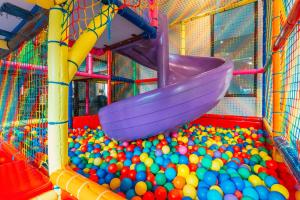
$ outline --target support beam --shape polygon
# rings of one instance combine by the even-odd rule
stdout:
[[[180,25],[180,55],[186,55],[186,24],[183,22],[181,22]]]
[[[33,14],[29,11],[13,4],[9,3],[5,3],[1,6],[0,11],[0,12],[4,12],[8,14],[16,17],[21,18],[25,20],[30,20],[34,17]]]

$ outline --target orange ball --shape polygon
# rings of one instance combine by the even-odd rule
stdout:
[[[169,191],[168,195],[168,199],[171,200],[181,200],[183,195],[182,191],[178,189],[171,189],[173,190]]]
[[[142,200],[142,198],[138,196],[134,196],[134,197],[130,199],[132,200]]]
[[[212,157],[214,156],[214,152],[213,151],[208,149],[206,153]]]
[[[175,188],[178,189],[182,189],[184,186],[186,182],[185,178],[180,176],[176,176],[172,182]]]
[[[242,194],[239,190],[236,190],[234,194],[238,199],[241,199],[243,195]]]

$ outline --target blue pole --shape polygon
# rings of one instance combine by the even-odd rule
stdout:
[[[72,121],[73,113],[73,109],[72,111],[73,103],[73,98],[72,100],[73,93],[72,80],[69,85],[68,101],[69,102],[68,107],[68,127],[71,128],[72,128],[73,120]]]

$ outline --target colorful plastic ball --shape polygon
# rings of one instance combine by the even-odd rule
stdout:
[[[219,192],[223,197],[224,193],[221,188],[217,185],[214,185],[209,188],[211,190],[215,190]]]
[[[207,198],[208,189],[204,187],[198,187],[197,194],[198,199],[204,200],[208,199]]]
[[[207,193],[207,200],[222,200],[223,198],[221,194],[216,190],[209,190]]]
[[[166,182],[166,177],[164,173],[157,173],[155,177],[155,182],[156,180],[157,185],[164,185]]]
[[[233,177],[232,180],[234,183],[237,189],[241,191],[245,188],[245,184],[243,180],[239,177]]]
[[[158,200],[165,200],[167,197],[167,192],[165,188],[161,186],[160,186],[156,188],[155,193],[155,198]]]
[[[193,200],[191,197],[185,196],[181,199],[184,200]]]
[[[186,183],[196,188],[198,185],[198,181],[199,183],[197,176],[192,174],[189,174],[186,178]]]
[[[255,189],[251,187],[246,187],[243,191],[243,196],[245,196],[249,197],[254,200],[259,200],[259,196]]]
[[[279,184],[273,184],[270,190],[273,192],[277,192],[281,194],[287,199],[289,199],[289,192],[283,185]]]
[[[278,183],[278,180],[276,179],[272,176],[266,176],[264,179],[264,181],[267,187],[271,188],[272,186],[273,185]]]
[[[186,182],[186,179],[185,178],[180,176],[176,176],[172,182],[175,188],[180,189],[182,189],[184,186]]]
[[[186,184],[183,188],[183,196],[187,196],[193,199],[195,198],[197,193],[195,188],[192,186],[187,184],[187,186]]]
[[[206,156],[204,157],[203,158],[201,161],[202,166],[208,169],[210,169],[212,164],[212,160],[211,157]]]
[[[197,164],[199,161],[199,159],[197,155],[195,154],[191,154],[189,157],[189,161],[194,164]]]
[[[143,195],[143,198],[141,199],[146,200],[155,200],[155,196],[152,192],[148,191]]]
[[[186,147],[182,145],[181,144],[178,148],[178,152],[183,155],[187,153],[188,150],[187,147]]]
[[[147,167],[150,167],[153,163],[153,159],[149,157],[147,158],[146,158],[144,162]]]
[[[196,174],[199,180],[203,180],[204,179],[204,175],[207,170],[205,168],[201,167],[196,170]]]
[[[259,196],[259,199],[262,200],[267,200],[268,198],[269,191],[268,190],[265,186],[259,186],[255,187],[255,189],[257,192]]]
[[[134,190],[132,189],[128,190],[126,193],[126,197],[127,199],[131,199],[136,195]]]
[[[231,194],[227,194],[224,196],[224,200],[238,200],[238,199],[235,195]]]
[[[144,171],[140,171],[138,172],[137,172],[136,176],[136,180],[139,181],[145,181],[147,176],[145,172]]]
[[[180,164],[177,169],[177,172],[178,176],[187,177],[189,173],[190,173],[189,168],[188,166],[184,164]]]
[[[181,190],[175,189],[173,189],[169,191],[168,196],[168,200],[180,200],[182,199],[182,195],[183,195]]]
[[[125,178],[121,181],[120,190],[124,192],[125,192],[129,190],[132,186],[132,184],[133,184],[131,179],[127,178]]]
[[[204,156],[206,153],[206,149],[203,147],[199,147],[198,150],[198,154],[199,152],[200,156]]]
[[[158,173],[159,169],[160,170],[159,166],[155,163],[153,163],[150,168],[150,171],[154,174]]]
[[[163,154],[169,154],[170,152],[170,147],[166,145],[162,147],[162,150]]]
[[[221,188],[225,194],[234,194],[235,190],[236,192],[236,187],[234,183],[232,181],[228,180],[224,181],[220,184],[220,186]]]
[[[147,191],[147,186],[145,182],[139,181],[141,182],[138,182],[135,186],[135,193],[140,196],[144,195]]]
[[[255,187],[259,185],[262,185],[262,180],[256,175],[253,174],[248,177],[248,181]]]
[[[167,168],[165,171],[165,175],[168,181],[171,181],[176,177],[177,173],[175,169],[173,168]]]
[[[116,164],[114,162],[112,165],[111,163],[108,167],[108,171],[113,174],[115,174],[116,173],[118,169]]]
[[[113,178],[110,182],[110,188],[113,190],[115,190],[120,187],[121,183],[120,179],[118,178]]]
[[[203,179],[205,183],[209,185],[209,186],[214,185],[217,183],[217,179],[216,175],[212,172],[211,171],[207,171],[206,173],[205,171],[204,178],[205,179]]]
[[[250,172],[247,168],[241,167],[238,169],[238,172],[242,178],[247,179],[248,179],[249,175],[250,177]]]
[[[135,196],[130,199],[132,200],[142,200],[142,198],[138,196]]]
[[[218,161],[214,160],[213,160],[211,164],[211,170],[215,171],[219,171],[221,167]]]
[[[268,200],[276,200],[274,199],[279,200],[285,200],[286,199],[285,196],[284,196],[280,193],[275,191],[271,191],[268,196]]]

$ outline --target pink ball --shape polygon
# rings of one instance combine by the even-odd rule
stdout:
[[[129,143],[125,141],[125,142],[122,143],[122,146],[126,147],[130,144]]]
[[[186,147],[182,145],[180,145],[178,149],[179,153],[183,155],[187,153],[188,150],[187,147]]]
[[[173,132],[172,135],[173,138],[177,138],[178,136],[179,135],[175,132]]]

